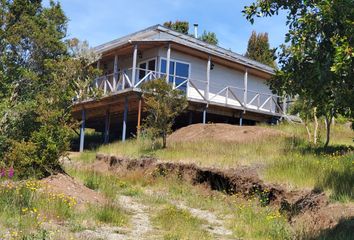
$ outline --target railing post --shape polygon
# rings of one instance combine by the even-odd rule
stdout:
[[[104,80],[104,96],[107,92],[107,78],[105,75]]]
[[[225,102],[227,106],[228,103],[229,91],[229,87],[227,87],[226,90],[226,97]]]
[[[79,151],[82,152],[84,151],[84,144],[85,132],[85,128],[86,114],[85,109],[82,109],[82,122],[80,128],[80,144]]]
[[[124,90],[125,89],[126,79],[125,80],[126,76],[125,70],[122,74],[122,79],[123,77],[122,82],[122,90]]]
[[[210,82],[210,78],[211,62],[211,56],[208,56],[207,67],[207,77],[206,75],[207,79],[206,86],[204,96],[205,96],[205,100],[206,98],[209,102],[209,98]]]
[[[117,91],[118,73],[118,55],[116,54],[114,58],[114,64],[113,79],[113,92]]]
[[[259,110],[260,106],[260,95],[261,97],[260,93],[258,96],[257,103],[257,110]]]
[[[125,96],[124,109],[123,118],[123,122],[122,137],[122,141],[123,143],[126,139],[126,134],[127,122],[128,106],[128,98],[129,97]]]
[[[248,70],[246,67],[244,75],[244,106],[247,107],[247,99],[248,83]]]
[[[137,54],[138,48],[137,44],[134,45],[133,56],[132,71],[132,80],[131,78],[132,87],[136,86],[135,85],[136,73],[137,57]]]
[[[272,112],[273,100],[274,100],[272,95],[271,94],[270,103],[270,112]]]
[[[166,63],[166,82],[169,83],[170,68],[170,64],[171,50],[171,44],[168,44],[167,54]]]

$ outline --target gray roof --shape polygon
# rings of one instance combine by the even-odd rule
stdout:
[[[268,73],[273,74],[274,70],[272,67],[250,59],[242,55],[218,46],[212,45],[188,35],[180,33],[165,27],[161,25],[155,25],[150,27],[134,33],[128,35],[103,44],[98,46],[93,49],[100,53],[104,53],[120,46],[135,42],[143,41],[158,42],[175,42],[179,44],[187,46],[206,53],[220,57],[230,61],[239,63],[248,67],[254,68]],[[159,34],[156,38],[156,33],[161,33],[165,33],[163,37]]]

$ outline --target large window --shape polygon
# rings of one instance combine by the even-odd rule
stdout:
[[[156,71],[156,61],[155,59],[152,59],[142,62],[139,63],[139,80],[140,80],[146,76],[149,70],[150,71]]]
[[[175,85],[179,89],[183,91],[186,91],[187,87],[187,83],[186,81],[189,77],[190,64],[177,61],[173,60],[170,60],[170,71],[169,82]],[[162,73],[166,73],[166,66],[167,62],[166,59],[161,59],[161,68],[160,68]]]

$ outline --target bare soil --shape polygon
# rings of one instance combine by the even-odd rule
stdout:
[[[95,204],[102,204],[105,202],[105,198],[101,194],[90,189],[85,186],[68,175],[64,174],[56,174],[43,179],[41,181],[47,189],[48,191],[59,194],[64,194],[71,197],[75,198],[78,204],[81,205],[86,203]]]
[[[285,133],[278,130],[263,127],[251,126],[235,126],[235,125],[216,123],[218,124],[194,124],[180,129],[171,134],[168,138],[169,143],[177,142],[196,141],[208,139],[212,139],[216,141],[221,141],[241,143],[254,141],[264,139],[275,136],[284,135]]]
[[[152,158],[134,159],[130,159],[102,154],[96,154],[96,165],[99,171],[106,169],[111,172],[142,171],[149,175],[158,176],[173,176],[194,184],[201,184],[212,190],[221,191],[229,195],[236,194],[243,196],[245,198],[258,197],[262,205],[272,205],[288,216],[289,222],[295,227],[300,227],[305,231],[314,234],[336,228],[344,219],[352,219],[354,216],[354,210],[353,205],[334,204],[330,204],[328,198],[324,193],[313,190],[297,190],[289,191],[281,186],[273,184],[265,183],[260,179],[255,169],[248,167],[241,167],[234,169],[223,170],[223,169],[199,167],[193,164],[162,162]]]

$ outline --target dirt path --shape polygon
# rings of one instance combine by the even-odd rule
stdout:
[[[126,239],[146,239],[146,237],[150,234],[146,234],[153,230],[152,229],[148,212],[148,207],[144,205],[137,202],[133,197],[127,196],[120,196],[118,199],[119,204],[129,212],[132,214],[131,220],[130,224],[132,227],[131,231],[127,234]]]
[[[211,233],[212,234],[218,236],[223,236],[227,237],[232,235],[232,231],[229,230],[224,227],[225,224],[223,220],[219,219],[215,214],[209,211],[190,207],[181,202],[172,202],[175,206],[181,209],[189,211],[194,217],[207,221],[207,222],[208,223],[203,225],[204,229]]]

